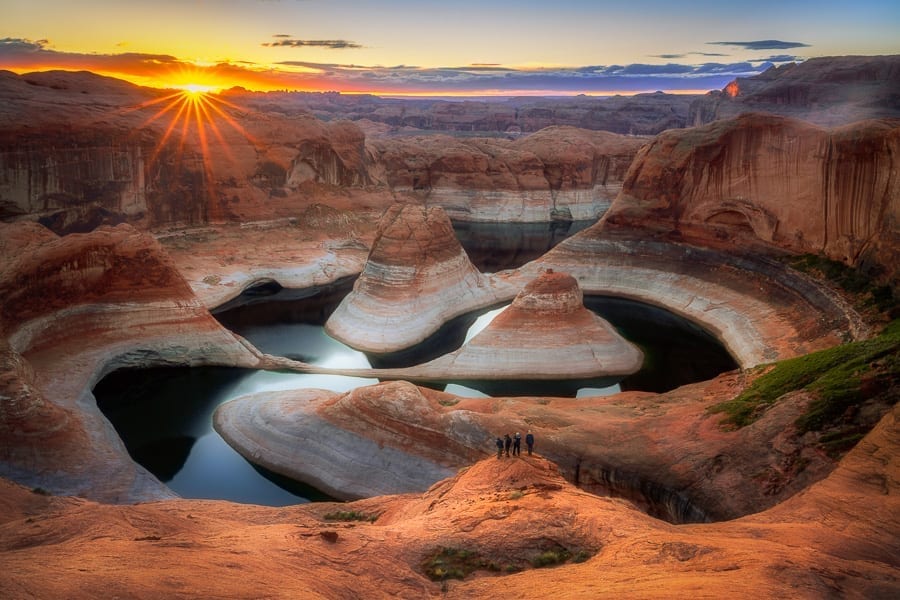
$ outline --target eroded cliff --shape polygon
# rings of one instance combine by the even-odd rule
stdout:
[[[622,192],[604,219],[606,227],[660,232],[714,245],[728,244],[738,251],[760,245],[801,253],[820,253],[854,266],[876,263],[893,279],[897,275],[900,210],[900,179],[895,175],[900,167],[900,122],[891,120],[863,122],[830,131],[793,119],[761,114],[748,114],[697,128],[665,132],[641,150],[626,177]]]

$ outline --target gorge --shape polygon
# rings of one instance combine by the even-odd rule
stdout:
[[[897,280],[900,251],[900,113],[895,98],[900,62],[897,56],[836,58],[778,69],[698,99],[633,98],[643,119],[625,129],[577,111],[518,108],[510,120],[477,106],[411,103],[403,121],[372,119],[364,98],[330,97],[327,108],[284,104],[299,97],[232,92],[202,100],[195,121],[160,112],[165,93],[86,73],[0,73],[0,440],[0,563],[9,575],[0,585],[4,597],[209,596],[251,597],[276,577],[279,597],[472,597],[497,592],[523,595],[540,586],[578,596],[757,595],[892,597],[900,590]],[[97,382],[121,368],[202,367],[366,377],[366,384],[344,390],[284,389],[239,396],[215,410],[215,429],[251,463],[347,500],[276,507],[182,498],[133,459],[94,398]],[[607,396],[569,397],[526,392],[543,379],[621,378],[640,369],[644,353],[589,309],[592,296],[619,298],[670,311],[712,335],[733,359],[735,368],[663,391],[630,389]],[[353,280],[353,289],[315,307],[329,335],[377,358],[372,367],[328,367],[262,350],[212,315],[251,289],[317,290]],[[476,268],[453,231],[483,223],[564,224],[596,221],[523,263],[490,271]],[[454,318],[512,302],[493,324],[458,348],[395,367],[390,356],[416,346]],[[526,393],[469,398],[434,389],[427,382],[523,380]],[[535,456],[495,458],[494,437],[531,430],[537,439]],[[482,562],[448,584],[447,566],[474,556]],[[841,82],[870,91],[868,104],[835,92]],[[562,567],[538,569],[542,553],[555,553]],[[465,126],[499,136],[455,136]],[[843,289],[826,272],[847,275]],[[847,71],[870,75],[846,82]]]

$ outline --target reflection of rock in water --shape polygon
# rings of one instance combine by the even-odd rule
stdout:
[[[604,317],[627,339],[641,348],[645,357],[643,369],[621,381],[622,391],[633,390],[663,392],[688,383],[710,379],[721,373],[738,368],[737,364],[722,345],[708,333],[691,322],[665,310],[625,299],[586,295],[584,301],[586,306]]]
[[[133,459],[152,473],[163,482],[168,482],[182,469],[197,438],[183,436],[172,436],[174,437],[156,438],[143,445],[128,450]]]
[[[473,222],[454,222],[453,226],[456,235],[471,261],[480,271],[490,273],[517,268],[541,256],[558,243],[591,225],[595,221],[555,221],[544,223],[495,223]]]
[[[382,354],[366,353],[368,359],[373,368],[401,368],[419,364],[437,358],[462,346],[464,342],[469,329],[474,323],[479,314],[469,313],[448,321],[436,332],[427,339],[411,347],[395,352]]]
[[[267,469],[257,464],[250,462],[249,464],[263,477],[283,489],[301,498],[304,498],[312,502],[332,502],[336,500],[334,497],[328,495],[313,487],[296,480],[274,472]]]

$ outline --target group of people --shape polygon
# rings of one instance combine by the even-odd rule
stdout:
[[[520,433],[516,432],[512,438],[507,432],[504,438],[497,437],[496,442],[497,452],[497,457],[502,458],[505,449],[505,456],[511,456],[510,451],[512,448],[512,456],[520,456],[521,442],[522,437]],[[534,435],[530,429],[525,436],[525,440],[528,456],[532,455],[534,443]]]

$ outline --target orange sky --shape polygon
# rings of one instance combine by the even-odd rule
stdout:
[[[376,3],[359,0],[85,0],[4,0],[0,39],[0,67],[20,73],[48,69],[89,70],[144,85],[172,87],[193,83],[218,88],[237,86],[263,91],[280,89],[428,95],[598,94],[719,89],[736,77],[756,74],[771,65],[823,55],[900,53],[900,2],[880,0],[793,2],[762,0],[747,2],[634,0],[612,9],[592,0],[561,0],[551,3],[504,0],[457,0],[453,3],[404,0],[385,0]]]

